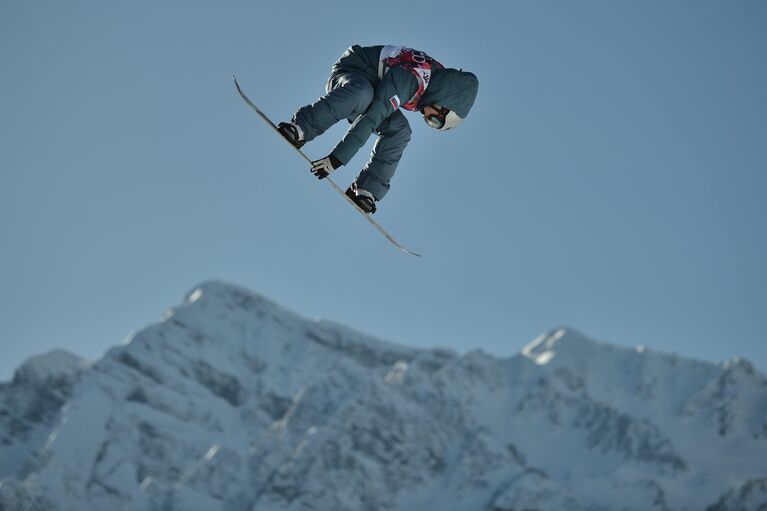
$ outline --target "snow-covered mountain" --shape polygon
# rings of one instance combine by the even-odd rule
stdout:
[[[329,322],[306,320],[251,292],[213,281],[197,287],[159,323],[142,330],[92,364],[60,351],[30,360],[19,368],[13,380],[0,387],[0,511],[35,510],[71,511],[96,510],[433,510],[460,511],[665,509],[714,510],[767,509],[767,379],[743,359],[717,365],[639,348],[632,350],[599,343],[568,329],[558,329],[539,337],[517,355],[504,360],[479,352],[414,349],[384,342]]]

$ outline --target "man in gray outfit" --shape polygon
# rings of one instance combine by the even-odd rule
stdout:
[[[370,160],[345,193],[367,213],[375,213],[376,205],[386,194],[399,161],[411,136],[411,128],[401,109],[420,111],[429,126],[440,131],[453,129],[467,116],[474,102],[478,89],[478,80],[474,74],[460,70],[447,68],[423,52],[400,46],[377,46],[363,47],[356,45],[348,49],[333,66],[326,88],[327,94],[311,105],[300,108],[289,122],[280,123],[278,129],[296,148],[314,139],[342,119],[347,119],[352,125],[329,155],[312,163],[311,172],[320,179],[349,162],[374,130],[378,135]]]

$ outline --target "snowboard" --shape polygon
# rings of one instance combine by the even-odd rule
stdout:
[[[414,252],[402,245],[377,222],[368,214],[357,205],[329,176],[321,180],[327,183],[348,202],[372,225],[388,240],[396,247],[402,251],[420,258],[420,254]],[[279,138],[286,142],[292,148],[296,151],[311,165],[312,161],[301,149],[297,148],[281,135],[277,127],[268,116],[263,113],[248,97],[243,91],[237,81],[236,76],[233,76],[234,84],[239,94],[245,103],[259,115],[264,122],[272,128]]]

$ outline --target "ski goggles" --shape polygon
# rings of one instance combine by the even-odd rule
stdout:
[[[425,122],[431,127],[438,130],[442,129],[446,123],[446,118],[450,110],[446,108],[442,107],[438,113],[429,115],[425,117]]]

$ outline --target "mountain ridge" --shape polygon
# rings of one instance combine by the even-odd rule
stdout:
[[[237,286],[211,280],[192,289],[178,305],[163,313],[162,321],[146,327],[90,365],[60,353],[65,366],[76,368],[70,387],[46,408],[37,444],[15,454],[0,483],[0,510],[9,509],[304,509],[409,509],[438,505],[443,509],[504,511],[528,506],[543,509],[734,509],[767,500],[763,482],[767,464],[767,379],[747,362],[709,363],[648,350],[623,348],[596,341],[565,327],[542,334],[516,355],[500,359],[478,350],[462,354],[440,349],[418,349],[380,340],[329,321],[307,320],[268,299]]]

